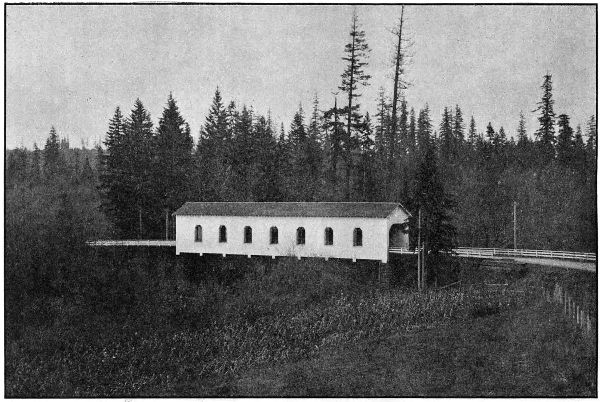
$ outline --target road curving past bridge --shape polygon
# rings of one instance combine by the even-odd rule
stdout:
[[[595,272],[597,269],[597,255],[594,253],[588,253],[564,251],[542,250],[514,249],[482,248],[468,248],[460,247],[453,250],[454,254],[459,257],[492,260],[512,261],[518,264],[526,264],[551,266],[591,271]],[[395,254],[416,254],[416,251],[398,248],[390,248],[390,253]]]

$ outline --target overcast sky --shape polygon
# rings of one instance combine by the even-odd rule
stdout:
[[[298,104],[309,110],[316,91],[323,109],[331,106],[345,64],[341,59],[348,36],[352,6],[228,6],[136,5],[103,6],[11,5],[6,7],[6,144],[9,149],[21,145],[31,148],[34,141],[42,148],[52,124],[62,136],[69,136],[72,146],[80,146],[83,138],[91,146],[103,137],[117,104],[128,114],[138,96],[157,122],[171,90],[196,139],[218,84],[225,100],[253,106],[258,113],[266,114],[269,108],[278,126],[282,121],[287,129]],[[555,112],[570,114],[573,126],[583,125],[596,109],[596,10],[594,6],[406,6],[405,32],[412,38],[412,61],[406,72],[412,86],[405,92],[408,103],[417,110],[428,102],[436,129],[444,106],[460,105],[466,121],[473,115],[481,132],[490,120],[496,129],[503,125],[508,135],[514,134],[521,109],[526,114],[529,135],[538,127],[534,110],[541,95],[540,85],[546,71],[553,75]],[[400,6],[357,6],[358,14],[372,51],[367,72],[372,75],[371,85],[365,91],[360,103],[373,115],[379,86],[390,88],[393,37],[389,31],[400,17]]]

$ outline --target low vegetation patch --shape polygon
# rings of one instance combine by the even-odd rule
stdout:
[[[363,373],[349,372],[346,379],[326,377],[330,383],[306,389],[294,384],[298,377],[319,382],[308,374],[316,362],[350,360],[356,369],[364,362],[366,350],[393,349],[411,339],[420,339],[416,348],[426,347],[420,343],[432,336],[425,349],[448,354],[445,335],[472,340],[463,346],[481,355],[481,362],[442,359],[447,370],[478,367],[485,381],[496,381],[487,354],[490,341],[503,343],[504,331],[493,326],[504,325],[539,305],[539,300],[527,278],[513,281],[506,287],[491,287],[475,283],[420,293],[408,288],[381,289],[376,286],[367,266],[338,262],[282,260],[278,263],[248,262],[233,279],[229,269],[191,274],[204,265],[187,266],[167,256],[133,256],[119,264],[108,254],[95,257],[96,266],[75,273],[69,277],[71,294],[30,298],[7,309],[6,356],[6,395],[12,397],[53,397],[273,395],[421,395],[411,387],[401,390],[395,381],[362,391],[358,388]],[[569,395],[588,395],[595,392],[591,367],[588,372],[579,366],[573,369],[586,379],[579,390],[568,385]],[[442,388],[424,394],[448,395],[484,391],[485,387],[474,381],[446,394]],[[252,373],[261,373],[277,383],[260,388],[250,387]],[[394,370],[411,370],[423,356],[412,354],[415,361],[404,358],[394,364]],[[539,329],[539,340],[550,336],[549,330],[531,322],[520,324],[515,327]],[[502,358],[510,365],[518,364],[519,356],[508,350]],[[584,344],[561,336],[553,344],[577,345]],[[429,368],[421,367],[424,376],[439,373],[433,361]],[[515,394],[492,387],[491,395],[502,396]],[[367,378],[380,370],[375,364],[368,364]],[[584,351],[572,349],[573,359]],[[283,367],[277,376],[268,370]],[[345,382],[353,383],[355,388],[342,388]],[[547,355],[544,363],[552,364],[552,355]]]

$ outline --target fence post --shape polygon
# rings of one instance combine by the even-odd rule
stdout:
[[[579,327],[580,321],[580,310],[578,305],[576,305],[576,322]]]
[[[573,319],[573,302],[571,297],[568,297],[568,303],[569,303],[568,307],[568,311],[569,319]]]
[[[587,331],[588,335],[591,330],[591,324],[589,316],[589,313],[586,313],[586,317]]]

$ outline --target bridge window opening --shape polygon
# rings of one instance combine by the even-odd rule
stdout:
[[[195,241],[198,242],[202,242],[202,227],[201,225],[197,225],[195,228]]]
[[[247,225],[244,229],[244,243],[252,243],[252,228],[248,226]]]
[[[329,227],[325,229],[325,245],[333,245],[333,232],[332,228],[329,228]]]
[[[359,228],[355,228],[353,232],[353,245],[356,246],[362,246],[362,237],[363,239],[362,230]]]
[[[225,226],[223,225],[221,225],[219,229],[219,242],[222,243],[226,243],[227,241],[227,230]]]
[[[278,244],[278,228],[276,227],[271,227],[270,230],[270,244]]]
[[[304,227],[298,227],[296,233],[296,241],[297,245],[304,245],[305,243],[305,231]]]

